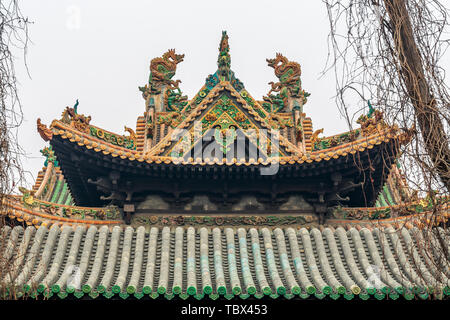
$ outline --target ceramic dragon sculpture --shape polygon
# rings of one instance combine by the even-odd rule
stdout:
[[[174,111],[179,112],[186,106],[188,102],[188,98],[186,95],[182,95],[182,93],[178,87],[176,90],[173,90],[169,89],[165,91],[164,96],[164,110],[169,111]]]
[[[313,146],[313,150],[314,148],[315,143],[319,141],[321,139],[318,137],[320,133],[321,134],[322,134],[324,129],[322,128],[323,129],[316,130],[312,135],[310,138],[311,144]]]
[[[37,130],[43,140],[46,141],[46,142],[51,140],[53,136],[53,134],[52,130],[47,127],[46,125],[41,123],[41,119],[39,117],[37,120]]]
[[[68,124],[78,130],[82,132],[88,133],[89,131],[89,127],[91,119],[91,116],[86,116],[82,114],[78,114],[77,109],[79,103],[77,99],[74,107],[70,108],[71,107],[66,107],[62,115],[61,121],[64,123]]]
[[[174,49],[170,49],[160,57],[155,58],[151,60],[150,65],[150,69],[149,84],[144,87],[139,88],[143,93],[145,97],[149,93],[156,93],[156,94],[161,92],[161,88],[165,83],[170,90],[178,89],[180,80],[173,81],[172,79],[175,74],[178,63],[182,62],[184,58],[184,54],[176,54]]]
[[[130,134],[129,138],[134,141],[135,144],[137,139],[136,137],[136,134],[134,130],[126,126],[124,126],[124,130]]]
[[[268,94],[268,97],[264,97],[266,101],[271,101],[276,98],[282,99],[284,107],[288,107],[288,101],[290,97],[295,98],[301,98],[303,101],[303,105],[306,101],[306,97],[310,95],[303,90],[302,91],[300,78],[301,74],[301,68],[299,63],[291,61],[278,52],[275,59],[266,59],[268,66],[274,68],[275,74],[279,80],[279,82],[269,82],[271,89]],[[279,92],[278,96],[272,95],[272,92]]]

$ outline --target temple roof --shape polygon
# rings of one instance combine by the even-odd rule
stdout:
[[[427,254],[420,245],[423,241],[421,231],[430,226],[437,230],[448,223],[450,215],[450,198],[419,199],[412,194],[395,162],[401,145],[408,142],[411,132],[385,123],[381,112],[372,108],[358,119],[359,129],[322,138],[323,129],[313,130],[312,121],[303,110],[309,93],[302,89],[300,65],[279,54],[267,61],[278,79],[261,101],[253,98],[232,70],[228,35],[223,31],[219,47],[217,71],[207,77],[204,85],[191,100],[182,94],[179,80],[173,80],[177,65],[185,59],[173,49],[151,60],[149,82],[140,89],[145,100],[145,113],[138,118],[135,130],[125,127],[126,134],[118,134],[91,124],[91,117],[80,113],[79,103],[65,109],[60,119],[54,120],[49,127],[37,121],[38,133],[51,144],[41,152],[47,158],[32,190],[21,188],[22,196],[5,196],[2,214],[15,224],[14,228],[4,227],[0,232],[7,237],[6,258],[14,261],[12,273],[0,280],[15,287],[19,295],[53,297],[132,297],[198,298],[297,298],[368,299],[430,297],[429,287],[440,297],[450,295],[448,273],[442,273],[427,261]],[[241,205],[242,195],[251,192],[266,200],[261,211]],[[207,210],[195,203],[196,196],[209,192],[207,200],[222,204],[221,209]],[[142,204],[155,204],[153,196],[173,204],[164,209],[146,207]],[[272,176],[261,175],[258,169],[280,164],[280,170]],[[80,274],[79,288],[68,281],[74,270]],[[133,217],[125,220],[125,206],[133,206]],[[245,141],[244,154],[234,153],[240,141]],[[191,202],[180,210],[181,193]],[[231,196],[239,210],[230,209]],[[437,208],[442,214],[437,217],[433,214]],[[347,201],[347,207],[340,206],[341,201]]]
[[[185,60],[185,56],[171,49],[161,56],[151,60],[148,84],[139,88],[145,100],[145,112],[137,121],[135,130],[125,127],[128,134],[118,134],[91,124],[91,117],[80,113],[82,105],[77,102],[72,108],[66,107],[60,119],[54,120],[48,128],[38,120],[38,131],[45,141],[49,141],[57,158],[71,196],[79,206],[103,206],[114,197],[129,201],[132,193],[142,198],[146,192],[158,192],[152,186],[161,186],[160,192],[172,192],[171,177],[178,177],[180,182],[217,176],[222,180],[231,176],[247,176],[257,180],[265,179],[261,170],[265,170],[276,179],[284,179],[287,184],[297,183],[297,187],[318,192],[326,187],[327,199],[344,199],[333,189],[350,190],[351,206],[373,205],[388,175],[384,167],[389,168],[398,156],[399,145],[409,142],[410,131],[385,124],[382,112],[371,107],[369,113],[358,118],[360,128],[328,137],[320,137],[324,129],[313,130],[312,120],[303,111],[309,95],[302,87],[300,64],[290,60],[278,52],[274,59],[267,59],[268,66],[273,68],[278,82],[270,83],[271,89],[261,101],[255,100],[231,69],[231,57],[228,35],[223,31],[219,47],[217,70],[206,78],[205,83],[195,96],[189,100],[180,89],[181,80],[173,80],[178,64]],[[102,184],[112,170],[123,179],[121,189],[114,190]],[[266,194],[271,187],[269,182],[261,186]],[[301,191],[288,186],[282,192]],[[180,192],[189,192],[188,186],[182,186]],[[360,184],[364,184],[361,191],[354,191]],[[337,182],[329,180],[332,175],[338,178]],[[286,180],[303,179],[301,183]],[[133,185],[137,192],[129,190]]]
[[[244,299],[251,296],[259,298],[265,296],[291,298],[324,297],[352,299],[356,297],[365,300],[372,297],[380,300],[388,297],[395,300],[401,295],[410,300],[416,296],[426,300],[429,296],[428,288],[433,288],[433,294],[450,295],[449,278],[434,266],[425,262],[427,258],[417,242],[423,241],[422,234],[415,228],[386,229],[374,228],[339,228],[309,229],[253,227],[249,229],[176,227],[152,228],[147,233],[144,227],[137,228],[79,227],[74,228],[65,226],[48,228],[4,228],[1,234],[6,234],[10,245],[5,255],[14,261],[15,268],[6,277],[12,277],[20,295],[27,291],[32,297],[41,294],[47,297],[87,296],[95,298],[101,295],[107,298],[117,297],[126,298],[132,296],[139,298],[149,295],[152,299],[162,295],[168,299],[178,296],[184,299],[190,296],[200,299],[208,296],[213,299],[239,297]],[[70,277],[76,263],[79,276],[79,284]],[[410,253],[414,256],[414,263],[409,259]]]
[[[73,108],[66,108],[60,120],[54,120],[48,128],[38,120],[38,131],[45,140],[51,143],[54,136],[59,136],[86,148],[122,159],[151,163],[164,163],[234,165],[264,165],[278,160],[281,165],[288,163],[300,163],[327,160],[370,148],[392,139],[404,144],[408,139],[408,131],[385,125],[381,111],[371,109],[368,115],[362,115],[358,121],[362,128],[328,137],[318,137],[323,133],[323,129],[313,131],[311,119],[302,111],[309,95],[301,87],[300,77],[301,73],[300,65],[277,53],[276,59],[267,59],[268,65],[274,69],[279,82],[270,84],[272,88],[262,102],[254,99],[231,69],[231,59],[227,33],[223,32],[219,48],[218,65],[217,71],[207,77],[205,84],[191,100],[183,96],[179,86],[181,82],[172,80],[176,70],[176,65],[184,60],[184,55],[176,54],[173,48],[160,57],[151,60],[149,83],[140,89],[146,102],[146,109],[143,117],[138,118],[136,130],[125,127],[130,135],[122,135],[91,125],[91,117],[78,113],[79,105],[78,100]],[[243,158],[236,155],[229,157],[225,153],[230,144],[227,139],[237,139],[235,131],[239,131],[256,146],[258,152]],[[216,156],[190,154],[198,140],[204,139],[207,132],[215,129],[214,138],[225,154]],[[195,127],[195,122],[200,123],[200,129]],[[186,137],[190,138],[187,146]]]

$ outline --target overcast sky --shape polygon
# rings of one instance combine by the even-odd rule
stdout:
[[[23,14],[34,22],[29,29],[31,43],[28,48],[27,61],[31,78],[27,74],[23,64],[18,59],[17,66],[20,95],[23,105],[25,120],[20,132],[20,142],[29,155],[24,164],[35,178],[45,161],[38,151],[47,145],[36,132],[36,120],[39,116],[47,126],[54,119],[59,119],[64,107],[73,105],[79,99],[78,112],[92,116],[91,123],[122,135],[124,125],[135,128],[136,118],[144,113],[144,100],[137,88],[148,82],[150,60],[161,55],[170,48],[185,54],[184,60],[178,67],[174,79],[182,80],[180,87],[190,100],[202,86],[207,76],[216,71],[218,48],[222,30],[228,30],[232,69],[254,98],[260,100],[269,90],[268,82],[276,80],[273,69],[267,66],[265,59],[274,57],[276,52],[280,52],[290,59],[301,63],[303,88],[311,94],[304,110],[312,118],[314,129],[325,128],[324,135],[331,135],[347,130],[346,123],[339,113],[334,100],[335,83],[333,73],[320,77],[327,59],[327,38],[329,27],[324,4],[319,0],[285,1],[278,0],[240,1],[231,0],[223,1],[100,1],[24,0],[21,4]]]

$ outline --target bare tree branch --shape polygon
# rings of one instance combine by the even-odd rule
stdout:
[[[355,100],[355,92],[361,106],[365,106],[369,100],[377,108],[383,111],[385,120],[405,128],[414,129],[412,143],[401,147],[403,170],[410,186],[417,191],[418,196],[425,197],[432,203],[433,216],[422,230],[422,246],[413,250],[424,250],[430,259],[428,262],[441,270],[449,268],[448,235],[447,223],[443,224],[436,223],[445,212],[445,206],[439,205],[439,197],[448,197],[450,190],[450,149],[449,145],[450,111],[450,101],[449,88],[444,82],[445,72],[439,65],[440,59],[449,47],[450,39],[444,37],[449,35],[448,9],[438,0],[323,0],[327,8],[330,25],[329,42],[329,58],[324,73],[333,69],[336,79],[336,101],[350,128],[354,116],[362,111],[351,106],[350,102]]]
[[[12,193],[16,186],[24,180],[21,158],[23,151],[19,145],[17,136],[19,127],[23,119],[23,115],[17,88],[17,81],[15,73],[15,60],[14,53],[23,52],[25,58],[28,41],[28,29],[29,21],[21,13],[17,0],[2,1],[0,3],[0,214],[1,219],[0,227],[5,226],[5,212],[6,208],[5,203],[7,195]],[[6,240],[7,238],[7,229],[3,228],[0,234],[0,279],[4,279],[11,269],[12,263],[8,256],[9,244]],[[0,285],[0,298],[9,297],[14,293],[6,290],[9,285],[2,282]]]

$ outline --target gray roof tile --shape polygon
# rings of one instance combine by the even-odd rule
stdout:
[[[342,295],[348,299],[358,294],[365,299],[373,293],[378,299],[389,293],[394,297],[399,293],[411,294],[411,290],[415,289],[426,295],[425,287],[434,287],[449,293],[449,280],[446,272],[441,272],[428,262],[417,243],[420,239],[420,232],[416,228],[395,230],[391,227],[384,229],[351,228],[347,232],[342,228],[307,229],[279,228],[272,230],[264,227],[247,229],[217,228],[151,228],[147,233],[144,227],[135,228],[107,227],[53,227],[49,229],[42,227],[36,231],[33,227],[3,228],[2,232],[8,239],[5,254],[12,259],[12,271],[1,281],[14,284],[20,290],[34,288],[49,295],[58,294],[62,297],[68,293],[112,296],[119,293],[123,298],[132,293],[140,297],[145,294],[173,296],[178,295],[195,295],[198,299],[204,295],[235,295],[245,297],[249,295],[290,296],[294,294],[303,297],[314,294],[318,297]]]

